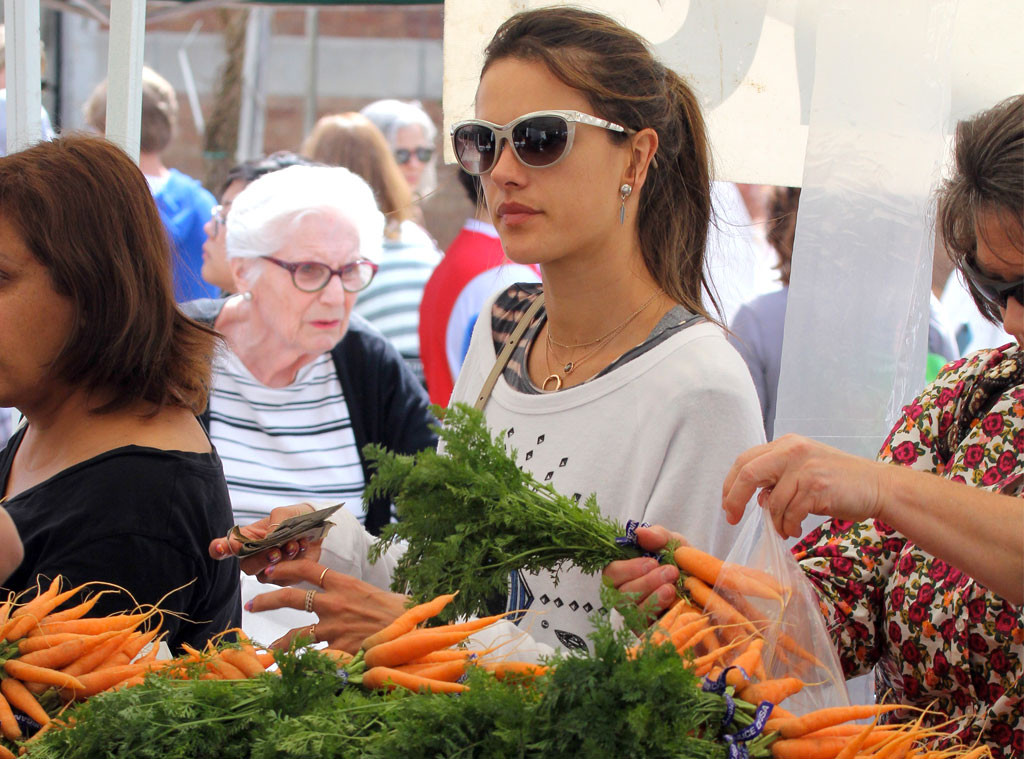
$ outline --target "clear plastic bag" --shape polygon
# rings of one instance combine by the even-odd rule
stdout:
[[[803,714],[820,708],[849,705],[850,701],[841,667],[817,594],[783,540],[775,530],[766,511],[757,508],[758,514],[751,514],[741,526],[739,535],[722,568],[713,592],[727,601],[749,621],[763,639],[762,661],[763,671],[745,673],[756,681],[795,676],[805,684],[801,691],[786,698],[782,707],[793,714]],[[738,625],[710,608],[706,608],[720,628],[724,639],[748,639],[754,634],[749,625]],[[771,592],[759,592],[763,589],[778,592],[778,597],[770,598]],[[733,656],[724,660],[728,666],[737,658]]]

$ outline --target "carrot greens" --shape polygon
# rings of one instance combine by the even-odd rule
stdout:
[[[518,570],[555,572],[569,563],[589,574],[601,571],[610,561],[638,556],[639,549],[615,541],[625,534],[625,527],[601,515],[593,493],[581,505],[518,467],[515,451],[506,451],[502,434],[492,436],[481,412],[461,403],[446,409],[435,409],[441,419],[439,451],[425,450],[412,455],[397,454],[375,445],[366,446],[363,453],[376,469],[364,493],[367,500],[387,496],[397,505],[398,521],[385,527],[370,556],[375,561],[393,544],[403,543],[407,546],[395,569],[392,587],[421,601],[458,590],[458,595],[441,615],[443,620],[488,613],[488,601],[505,593],[509,574]]]

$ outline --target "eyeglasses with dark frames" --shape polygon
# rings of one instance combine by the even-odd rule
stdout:
[[[298,290],[310,293],[319,291],[325,288],[333,276],[338,276],[345,292],[355,293],[364,289],[370,284],[378,270],[378,265],[366,259],[360,259],[345,265],[338,269],[334,269],[324,263],[308,261],[300,262],[288,262],[269,256],[262,256],[263,259],[269,261],[286,270],[291,274],[292,282]]]

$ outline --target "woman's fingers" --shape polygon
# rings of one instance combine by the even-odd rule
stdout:
[[[297,588],[286,587],[256,595],[245,605],[246,610],[252,612],[259,612],[283,608],[289,608],[304,610],[305,606],[306,592]]]
[[[326,589],[333,576],[338,577],[339,573],[330,571],[322,565],[305,557],[289,561],[283,561],[265,568],[261,577],[262,581],[285,586],[306,582]]]
[[[624,593],[637,594],[637,605],[652,604],[656,613],[674,600],[676,594],[675,583],[679,576],[679,570],[671,565],[660,565],[657,560],[649,557],[638,558],[613,562],[606,567],[603,573],[605,580]]]
[[[636,532],[637,542],[642,549],[648,552],[655,553],[659,552],[666,548],[670,541],[674,541],[681,545],[690,545],[681,534],[669,530],[659,525],[654,525],[650,527],[637,527]]]

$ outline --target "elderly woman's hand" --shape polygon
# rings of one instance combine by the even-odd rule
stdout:
[[[770,443],[751,448],[736,459],[723,484],[723,505],[729,524],[738,524],[748,502],[759,487],[758,504],[769,511],[776,529],[783,538],[801,536],[801,524],[808,514],[813,514],[853,521],[864,521],[879,517],[892,470],[891,466],[849,454],[810,439],[794,435],[786,435]]]
[[[291,585],[303,582],[323,588],[323,592],[287,587],[258,595],[246,604],[246,611],[255,612],[284,608],[312,611],[318,615],[318,621],[308,627],[293,629],[271,645],[276,648],[286,648],[296,636],[305,636],[318,642],[327,641],[330,648],[355,653],[367,637],[387,626],[406,610],[407,596],[386,591],[347,575],[331,570],[313,561],[301,559],[282,563],[267,568],[264,573],[270,581],[283,585]]]
[[[246,557],[240,560],[240,566],[243,572],[250,575],[257,575],[261,581],[267,581],[263,573],[266,568],[282,561],[301,557],[315,561],[319,559],[321,541],[311,542],[304,540],[292,541],[280,546],[270,548],[258,554]],[[262,539],[286,519],[303,514],[310,513],[316,509],[306,502],[273,509],[269,516],[249,525],[239,528],[243,535],[252,539]],[[229,536],[212,540],[208,549],[211,557],[218,560],[236,556],[242,545],[235,537]]]
[[[660,564],[657,559],[649,557],[638,558],[611,562],[603,571],[603,580],[623,592],[639,594],[637,605],[653,604],[652,611],[659,614],[668,608],[677,598],[675,584],[679,577],[679,570],[674,566]],[[638,544],[646,551],[653,553],[661,552],[673,539],[682,545],[688,545],[687,541],[680,535],[659,526],[637,528],[636,533]]]

